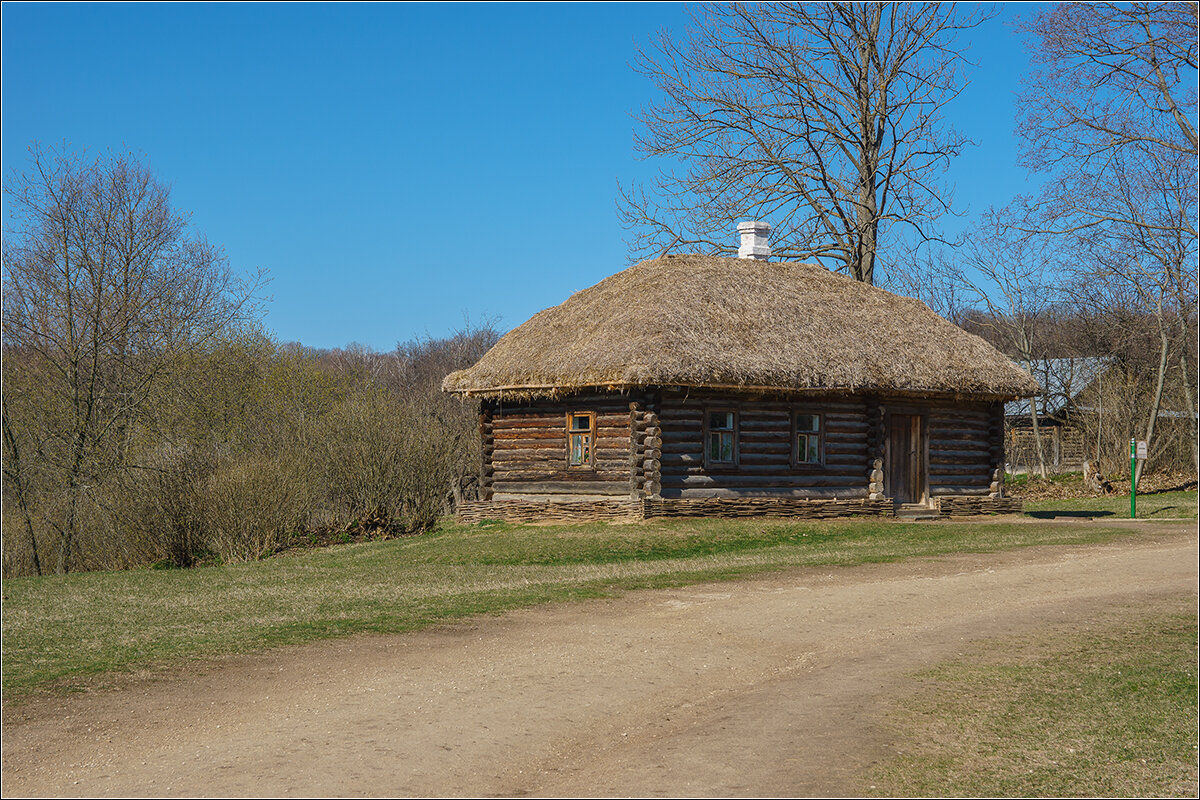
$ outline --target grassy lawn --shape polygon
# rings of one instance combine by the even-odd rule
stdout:
[[[1132,609],[1095,622],[1086,633],[1055,633],[976,646],[960,658],[919,676],[927,687],[900,701],[892,715],[902,742],[900,755],[875,767],[869,778],[872,793],[896,796],[1197,796],[1197,620],[1193,609],[1174,604],[1153,609]]]
[[[5,580],[3,612],[3,688],[6,703],[43,688],[59,692],[103,682],[106,673],[159,667],[221,655],[362,632],[395,632],[412,630],[454,618],[552,601],[611,595],[627,589],[684,584],[798,566],[850,565],[960,552],[984,552],[1031,545],[1089,543],[1138,532],[1127,527],[1044,526],[1027,523],[908,523],[884,520],[805,522],[781,520],[670,520],[631,525],[521,526],[490,522],[467,526],[447,524],[419,537],[295,552],[258,562],[184,570],[89,573]]]
[[[1130,510],[1130,496],[1126,494],[1097,497],[1063,498],[1025,501],[1025,514],[1037,518],[1051,518],[1057,516],[1066,516],[1100,518],[1106,517],[1129,518]],[[1137,517],[1149,519],[1168,518],[1197,518],[1197,490],[1138,494],[1137,501]]]

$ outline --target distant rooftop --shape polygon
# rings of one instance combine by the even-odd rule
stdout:
[[[1112,358],[1100,357],[1083,357],[1079,358],[1043,359],[1034,361],[1031,365],[1032,376],[1043,386],[1044,394],[1037,398],[1038,408],[1051,416],[1058,414],[1087,388],[1098,379],[1111,362]],[[1030,412],[1030,399],[1021,399],[1005,403],[1005,414],[1009,417],[1028,416]]]

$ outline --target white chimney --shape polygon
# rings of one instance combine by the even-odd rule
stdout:
[[[741,237],[741,241],[738,253],[738,258],[761,260],[768,260],[771,254],[770,239],[771,226],[766,221],[747,221],[738,223],[737,230]]]

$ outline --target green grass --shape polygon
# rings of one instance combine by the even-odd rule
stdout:
[[[868,778],[873,794],[898,796],[1197,796],[1197,622],[1193,604],[1177,603],[1151,610],[1134,609],[1099,620],[1085,633],[1056,633],[986,644],[919,677],[929,686],[900,702],[893,715],[901,740],[901,754],[875,767]]]
[[[297,552],[258,562],[192,569],[86,573],[5,580],[3,614],[3,684],[6,703],[38,690],[63,691],[102,684],[110,673],[178,665],[191,660],[357,633],[409,631],[455,618],[553,601],[613,595],[627,589],[678,585],[791,567],[849,565],[960,552],[984,552],[1031,545],[1088,543],[1131,534],[1129,527],[1051,526],[1023,523],[906,523],[886,520],[806,522],[781,520],[670,520],[632,525],[522,526],[499,523],[443,526],[423,536]]]
[[[1025,514],[1038,518],[1049,518],[1057,516],[1087,517],[1098,518],[1107,517],[1128,518],[1130,513],[1130,495],[1124,495],[1037,500],[1025,500]],[[1137,495],[1137,517],[1149,519],[1160,518],[1197,518],[1197,490]]]

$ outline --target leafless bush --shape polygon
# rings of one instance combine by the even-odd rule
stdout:
[[[207,481],[204,488],[202,514],[207,545],[224,561],[256,560],[283,548],[298,528],[303,515],[303,492],[294,475],[276,460],[267,458],[248,458],[223,466]]]
[[[124,551],[120,556],[110,552],[110,568],[124,567],[139,564],[165,562],[181,567],[191,567],[208,552],[205,485],[217,468],[216,454],[212,449],[194,445],[164,445],[156,457],[113,491],[113,534],[110,547],[118,547]]]
[[[228,561],[259,558],[322,531],[372,531],[385,535],[421,531],[450,509],[454,498],[477,470],[479,445],[475,409],[439,392],[444,374],[472,363],[498,338],[493,328],[485,325],[442,339],[423,339],[382,354],[359,347],[326,354],[296,345],[280,345],[247,330],[175,359],[169,370],[178,379],[142,405],[142,414],[125,429],[119,468],[96,476],[73,498],[35,458],[10,469],[25,454],[17,425],[5,424],[5,435],[19,434],[6,443],[3,566],[5,577],[51,570],[61,561],[63,536],[53,527],[73,500],[76,518],[71,569],[115,569],[162,562],[186,568],[213,556]],[[32,406],[38,374],[6,359],[6,399],[11,388],[24,393],[22,404],[4,407],[23,414]]]

